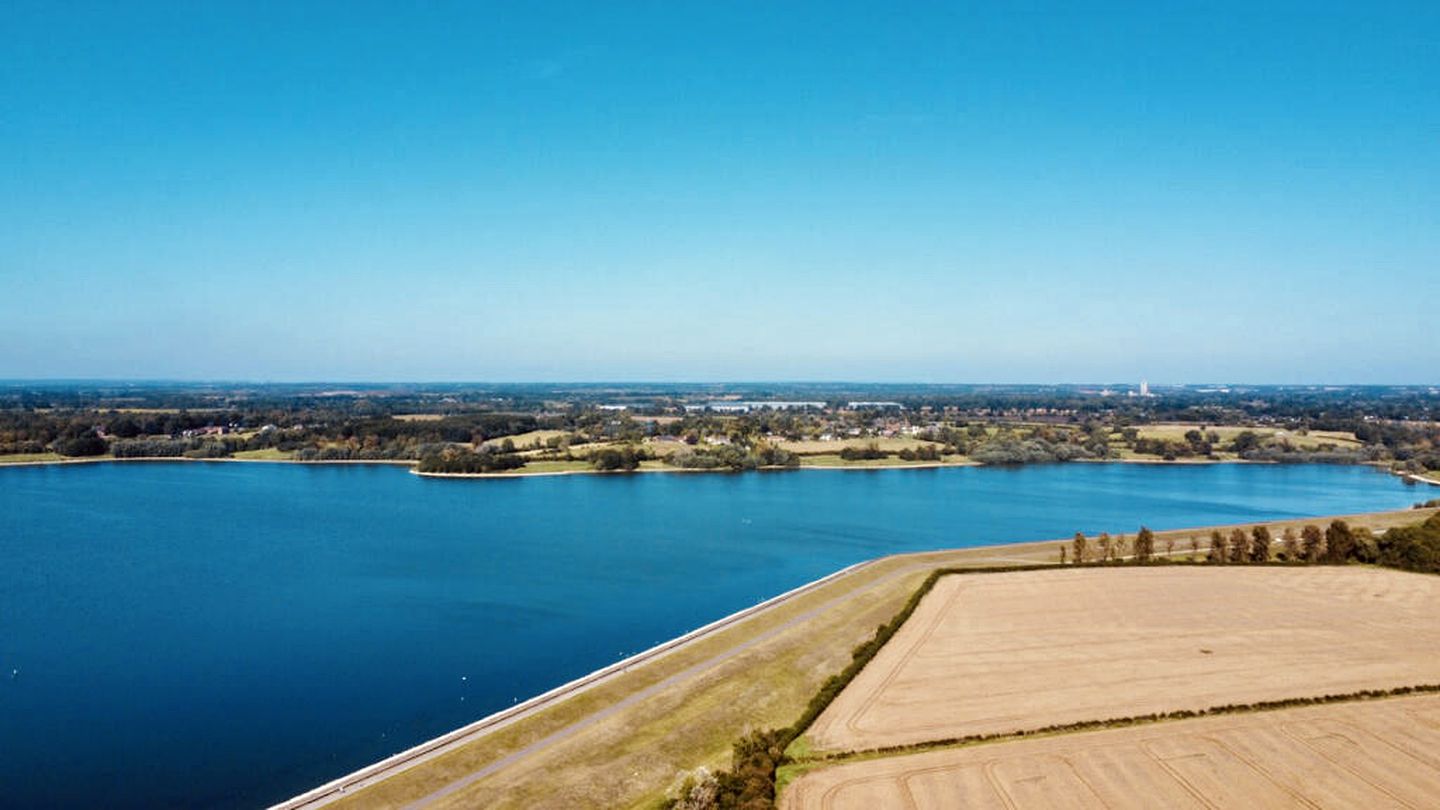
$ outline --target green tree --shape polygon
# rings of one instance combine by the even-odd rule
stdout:
[[[1236,435],[1231,444],[1231,450],[1236,453],[1242,455],[1245,453],[1259,448],[1261,443],[1260,437],[1252,431],[1246,430]]]
[[[591,465],[598,471],[634,471],[646,455],[644,450],[628,444],[618,448],[604,448],[591,455]]]
[[[1211,532],[1210,539],[1210,545],[1207,558],[1210,563],[1224,565],[1228,560],[1226,540],[1220,531],[1216,530]]]
[[[1378,540],[1368,528],[1358,527],[1353,530],[1353,548],[1351,558],[1359,562],[1368,564],[1377,562],[1379,555]]]
[[[1440,514],[1435,514],[1422,524],[1390,529],[1377,542],[1377,561],[1383,565],[1414,571],[1440,573]]]
[[[863,446],[848,446],[841,449],[839,456],[845,460],[874,460],[887,458],[889,454],[879,448],[878,444],[872,441]]]
[[[93,431],[86,431],[75,436],[56,440],[54,444],[54,451],[62,456],[73,457],[92,457],[102,455],[109,449],[107,442]]]
[[[1250,561],[1254,563],[1264,563],[1270,560],[1272,537],[1268,528],[1264,526],[1257,526],[1252,529],[1252,539],[1250,553]]]
[[[1309,563],[1315,563],[1320,561],[1324,553],[1324,537],[1320,528],[1312,524],[1307,524],[1301,531],[1304,560]]]
[[[1287,561],[1292,562],[1298,561],[1302,559],[1302,551],[1299,537],[1294,528],[1287,526],[1284,530],[1282,536],[1282,542],[1283,552]]]
[[[1134,553],[1137,561],[1141,563],[1147,563],[1151,560],[1154,550],[1155,539],[1154,534],[1148,527],[1142,526],[1139,531],[1135,539],[1134,546]]]
[[[1332,563],[1343,563],[1348,561],[1352,558],[1355,548],[1355,539],[1350,527],[1343,520],[1334,520],[1325,531],[1326,550],[1326,560]]]
[[[1249,550],[1249,544],[1247,536],[1243,529],[1237,527],[1231,531],[1229,538],[1229,557],[1231,563],[1242,563],[1246,560]]]

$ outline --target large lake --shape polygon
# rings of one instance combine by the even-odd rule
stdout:
[[[279,800],[748,605],[858,561],[892,552],[1064,537],[1078,531],[1133,532],[1142,521],[1155,529],[1405,507],[1433,495],[1366,468],[1314,466],[1074,464],[1017,468],[549,477],[501,480],[425,480],[393,467],[158,463],[0,469],[0,803],[12,806],[256,806]]]

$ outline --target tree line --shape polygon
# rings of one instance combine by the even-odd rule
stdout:
[[[517,454],[500,452],[483,447],[477,451],[452,445],[422,457],[417,466],[417,471],[433,473],[470,474],[498,472],[518,469],[524,466],[526,460]]]
[[[1273,561],[1297,564],[1375,564],[1418,572],[1440,573],[1440,513],[1419,524],[1393,528],[1378,536],[1365,527],[1353,527],[1343,520],[1333,520],[1325,528],[1310,523],[1299,529],[1287,526],[1277,539],[1268,526],[1258,525],[1247,530],[1238,526],[1226,532],[1217,529],[1210,533],[1203,550],[1203,562],[1214,565],[1266,564]],[[1093,539],[1078,531],[1068,546],[1059,547],[1060,563],[1079,564],[1131,562],[1145,564],[1157,559],[1156,535],[1143,525],[1132,542],[1103,532]],[[1198,535],[1188,538],[1188,560],[1202,560],[1202,544]],[[1177,538],[1171,535],[1166,538],[1165,558],[1173,558]]]
[[[707,448],[686,448],[673,453],[665,459],[669,465],[685,469],[703,469],[741,471],[765,468],[791,468],[799,466],[799,456],[768,442],[759,441],[748,447],[737,444],[723,445]]]

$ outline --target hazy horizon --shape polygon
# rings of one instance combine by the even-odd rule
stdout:
[[[159,378],[201,380],[694,380],[1050,381],[1223,379],[1240,384],[1381,384],[1434,377],[1440,358],[1433,311],[1440,298],[1440,48],[1440,5],[1416,3],[1007,8],[639,4],[437,5],[415,8],[359,3],[125,5],[14,2],[0,16],[0,152],[0,378]]]
[[[605,386],[756,386],[769,385],[824,386],[1021,387],[1109,388],[1122,391],[1145,382],[1153,389],[1226,387],[1261,388],[1435,388],[1440,382],[1423,381],[1397,382],[1342,382],[1320,381],[1280,382],[1224,380],[1172,381],[1142,380],[1013,381],[983,380],[852,379],[757,378],[749,379],[506,379],[299,378],[289,379],[229,378],[98,377],[0,378],[0,386],[32,384],[47,385],[74,385],[93,384],[116,385],[264,385],[287,386],[322,385],[455,386],[542,386],[546,385]]]

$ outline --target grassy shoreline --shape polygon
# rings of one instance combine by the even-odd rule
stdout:
[[[720,468],[684,468],[665,465],[663,460],[651,461],[634,470],[595,470],[582,460],[554,462],[558,465],[576,465],[568,469],[545,468],[547,461],[530,462],[536,469],[522,468],[500,472],[466,473],[427,472],[414,469],[420,462],[408,459],[360,459],[306,460],[272,457],[226,457],[218,458],[150,457],[117,458],[107,455],[94,457],[27,458],[14,461],[0,455],[0,469],[13,468],[114,463],[226,463],[320,465],[377,465],[409,467],[412,474],[424,478],[451,479],[507,479],[572,475],[622,475],[632,473],[705,473],[734,474],[739,471]],[[780,472],[800,470],[835,470],[852,471],[911,470],[999,466],[967,459],[932,462],[911,462],[898,459],[862,460],[845,463],[833,463],[825,456],[826,463],[804,463],[791,467],[760,467],[752,472]],[[1282,462],[1237,459],[1178,459],[1115,458],[1111,459],[1077,459],[1071,462],[1049,462],[1045,463],[1130,464],[1166,466],[1197,466],[1231,464],[1261,464],[1276,465]],[[1388,470],[1380,463],[1360,464],[1388,472],[1418,485],[1440,486],[1440,480],[1422,475]],[[25,454],[29,456],[50,454]]]
[[[0,456],[0,469],[26,467],[79,465],[87,464],[156,463],[170,462],[183,463],[230,463],[263,464],[327,465],[369,465],[414,466],[417,462],[410,460],[319,460],[309,461],[287,458],[242,458],[232,457],[210,458],[168,457],[140,457],[118,458],[109,455],[105,456],[15,461],[9,461]]]

